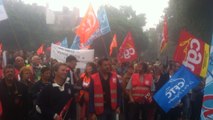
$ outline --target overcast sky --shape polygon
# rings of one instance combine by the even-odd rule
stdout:
[[[85,13],[89,5],[89,3],[91,3],[95,11],[97,11],[100,5],[108,4],[118,8],[122,5],[132,6],[133,10],[137,11],[136,12],[136,14],[144,13],[146,16],[146,21],[147,23],[144,29],[154,27],[158,24],[160,20],[162,20],[161,16],[165,15],[164,14],[163,12],[164,8],[168,7],[168,1],[170,0],[21,0],[29,4],[36,3],[40,5],[46,6],[47,3],[49,7],[49,8],[56,11],[61,11],[63,6],[69,7],[71,9],[74,7],[78,7],[80,10],[80,16],[84,16]]]

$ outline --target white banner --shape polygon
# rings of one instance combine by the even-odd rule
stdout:
[[[5,8],[4,8],[2,0],[0,0],[0,21],[7,19],[8,17],[6,13]]]
[[[67,48],[65,48],[55,44],[51,44],[51,58],[58,60],[60,62],[66,62],[66,58],[70,55],[72,55],[76,57],[79,62],[83,63],[92,62],[94,58],[94,50],[75,50]]]

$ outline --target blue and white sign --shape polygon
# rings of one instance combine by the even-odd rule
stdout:
[[[154,98],[155,100],[164,111],[167,112],[176,105],[180,101],[183,96],[187,94],[190,90],[199,84],[200,81],[189,69],[182,65],[179,69],[170,79],[154,96]]]

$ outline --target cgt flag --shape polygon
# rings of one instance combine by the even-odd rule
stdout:
[[[211,47],[210,54],[209,63],[208,70],[207,74],[205,87],[204,89],[203,104],[201,110],[201,120],[212,120],[213,118],[213,34],[212,36]]]
[[[76,36],[77,34],[80,38],[80,43],[82,44],[86,43],[93,33],[99,28],[99,24],[98,20],[95,15],[94,11],[92,7],[92,5],[90,5],[86,13],[85,17],[84,17],[76,31]]]
[[[135,46],[133,38],[131,32],[128,32],[128,33],[119,49],[119,50],[117,58],[120,63],[132,61],[136,59],[137,59],[138,56],[137,55],[135,48]]]
[[[178,70],[170,79],[154,96],[155,101],[156,101],[161,108],[166,112],[167,112],[172,108],[176,106],[180,99],[190,91],[190,89],[191,89],[198,85],[200,81],[200,79],[195,76],[189,69],[182,65]]]
[[[181,32],[178,45],[177,44],[176,50],[174,56],[174,60],[180,63],[181,63],[191,70],[194,74],[198,75],[204,78],[206,76],[208,64],[209,56],[209,45],[205,43],[201,40],[196,38],[192,35],[189,33],[185,31],[181,31]]]
[[[106,34],[110,32],[111,31],[109,23],[107,16],[107,14],[104,7],[105,6],[101,6],[98,11],[97,14],[98,19],[100,24],[99,28],[94,32],[86,42],[86,43],[80,45],[80,38],[76,35],[73,42],[71,46],[71,49],[81,49],[90,47],[94,40],[100,37],[101,36]]]

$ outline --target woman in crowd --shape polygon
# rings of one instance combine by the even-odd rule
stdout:
[[[20,71],[20,76],[21,80],[19,80],[29,88],[31,88],[33,86],[34,82],[34,80],[32,80],[32,69],[31,71],[30,67],[25,66],[21,68]]]
[[[91,75],[96,72],[97,72],[96,65],[94,63],[90,62],[88,63],[87,63],[86,67],[85,72],[81,74],[80,78],[82,87],[82,91],[81,89],[80,94],[78,99],[80,106],[80,120],[86,120],[84,119],[88,118],[88,110],[89,96],[88,87],[89,89]]]

